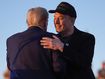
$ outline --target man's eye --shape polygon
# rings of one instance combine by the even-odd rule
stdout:
[[[63,20],[65,18],[61,17],[59,19]]]

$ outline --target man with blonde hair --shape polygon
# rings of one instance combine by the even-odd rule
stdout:
[[[29,9],[28,13],[27,14],[27,18],[26,22],[27,20],[28,29],[23,32],[19,33],[13,35],[7,39],[7,65],[10,71],[10,79],[55,79],[52,73],[51,60],[50,55],[51,55],[49,51],[49,50],[43,48],[40,44],[40,38],[41,40],[43,36],[51,37],[53,35],[50,33],[46,32],[48,21],[48,14],[46,9],[41,7],[35,7],[37,8],[33,8]]]
[[[39,7],[35,8],[33,8],[29,9],[28,13],[27,14],[27,20],[26,20],[29,27],[33,26],[37,26],[43,29],[44,30],[48,29],[47,28],[48,20],[48,14],[46,9]]]

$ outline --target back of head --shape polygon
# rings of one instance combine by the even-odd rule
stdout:
[[[29,27],[34,26],[39,26],[43,28],[43,26],[47,26],[48,18],[48,13],[46,9],[41,7],[35,7],[37,8],[32,8],[28,10],[27,17],[27,23]],[[46,24],[47,25],[44,24],[45,22]]]

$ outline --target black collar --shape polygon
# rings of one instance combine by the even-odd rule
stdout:
[[[70,35],[63,37],[62,36],[60,33],[56,35],[61,38],[66,38],[74,36],[79,33],[77,32],[79,31],[74,25],[74,31],[72,35]]]

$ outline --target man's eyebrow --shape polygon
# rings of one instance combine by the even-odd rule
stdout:
[[[61,17],[65,17],[62,15],[58,16]],[[54,15],[55,18],[57,15]]]

